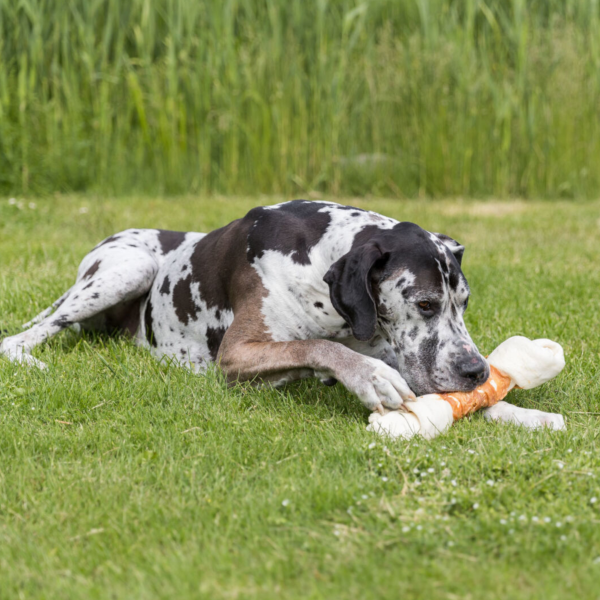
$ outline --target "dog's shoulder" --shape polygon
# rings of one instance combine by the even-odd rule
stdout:
[[[350,245],[356,233],[368,226],[388,228],[397,222],[369,211],[349,206],[323,201],[294,200],[270,206],[253,208],[242,220],[247,232],[247,257],[250,263],[261,258],[270,250],[290,257],[295,265],[311,265],[310,250],[327,238],[332,238],[341,243],[346,237]]]

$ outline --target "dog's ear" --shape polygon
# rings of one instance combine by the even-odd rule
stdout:
[[[438,233],[433,234],[446,246],[455,257],[460,266],[461,265],[465,247],[458,242],[452,238],[444,234]]]
[[[373,272],[376,266],[382,264],[388,255],[381,250],[377,244],[369,243],[352,250],[343,256],[332,265],[324,277],[324,281],[329,285],[331,301],[335,309],[351,327],[354,337],[362,341],[367,341],[374,336],[377,323],[377,317],[376,304],[372,286]]]

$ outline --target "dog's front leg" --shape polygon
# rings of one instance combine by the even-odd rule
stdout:
[[[367,408],[382,412],[384,406],[390,409],[398,409],[405,401],[416,397],[399,373],[380,360],[362,355],[338,343],[326,340],[302,340],[286,342],[260,341],[251,341],[241,338],[234,322],[223,339],[219,353],[218,361],[230,382],[258,379],[265,381],[276,381],[300,371],[311,373],[321,378],[335,378],[360,399]]]

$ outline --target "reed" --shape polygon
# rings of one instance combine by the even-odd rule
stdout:
[[[367,194],[399,196],[464,196],[581,197],[598,195],[600,188],[600,11],[597,0],[369,0],[69,0],[0,0],[0,190],[9,193],[42,193],[58,190],[91,190],[114,194],[150,190],[156,193],[200,193]]]

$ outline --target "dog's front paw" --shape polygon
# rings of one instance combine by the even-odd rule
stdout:
[[[351,370],[342,377],[342,381],[348,389],[357,395],[366,407],[373,411],[383,413],[384,407],[390,409],[397,409],[401,407],[405,400],[414,400],[415,396],[406,382],[398,372],[381,361],[381,360],[365,357],[361,364]]]

